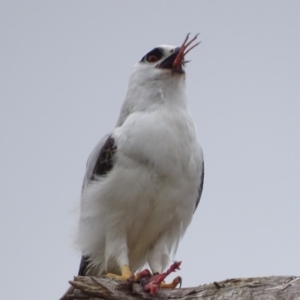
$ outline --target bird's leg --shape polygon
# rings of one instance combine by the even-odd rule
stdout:
[[[134,280],[135,278],[135,276],[131,271],[128,265],[123,265],[120,267],[121,271],[121,275],[111,274],[113,273],[109,273],[105,276],[112,278],[125,281],[128,280]]]
[[[120,271],[121,275],[117,274],[109,273],[105,276],[112,278],[124,281],[129,280],[134,280],[134,273],[130,270],[129,265],[128,251],[127,240],[127,236],[125,230],[121,230],[118,226],[110,226],[110,234],[106,236],[106,240],[105,255],[106,258],[112,257],[116,258],[116,264],[120,267]],[[115,219],[117,216],[120,220],[123,216],[123,215],[114,214],[110,222],[112,224],[119,224]],[[106,261],[106,265],[108,265],[108,261]]]

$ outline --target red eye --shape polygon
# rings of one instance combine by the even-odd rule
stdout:
[[[153,63],[158,61],[159,59],[157,56],[152,54],[153,55],[149,55],[147,58],[147,60],[149,63]]]

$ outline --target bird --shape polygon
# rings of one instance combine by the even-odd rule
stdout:
[[[147,52],[133,68],[130,75],[127,92],[115,128],[102,138],[88,158],[82,189],[77,240],[82,256],[78,274],[82,276],[106,276],[124,281],[148,264],[153,274],[159,274],[163,272],[174,257],[179,243],[190,224],[201,197],[204,180],[204,162],[202,149],[198,141],[194,122],[191,116],[187,100],[186,89],[185,55],[200,43],[192,44],[198,35],[189,41],[189,33],[181,46],[161,45]]]

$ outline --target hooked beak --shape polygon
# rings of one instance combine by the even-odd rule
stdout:
[[[176,59],[180,51],[180,47],[178,47],[174,49],[173,53],[160,63],[157,67],[163,69],[169,69],[179,73],[184,73],[184,71],[182,67],[182,64],[179,64],[179,65],[175,70],[174,66],[174,62]]]
[[[187,62],[185,59],[185,55],[191,50],[200,44],[198,43],[192,45],[191,44],[197,39],[198,34],[192,39],[189,42],[189,34],[188,34],[185,39],[183,43],[180,47],[175,48],[172,54],[169,56],[157,66],[158,68],[169,69],[176,73],[185,73],[183,69],[183,65]],[[192,46],[188,48],[190,45]]]

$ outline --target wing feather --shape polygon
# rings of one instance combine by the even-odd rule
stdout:
[[[201,196],[203,191],[204,179],[204,160],[202,163],[202,170],[201,174],[200,179],[198,190],[198,199],[197,197],[195,209],[196,210],[200,201]]]
[[[113,168],[114,163],[115,159],[115,155],[117,148],[114,138],[110,135],[106,135],[98,144],[94,149],[91,154],[88,160],[87,165],[86,172],[83,185],[83,189],[91,182],[95,180],[99,177],[103,176],[109,173]],[[88,269],[89,261],[89,256],[82,256],[81,259],[78,275],[82,276],[86,275]]]

